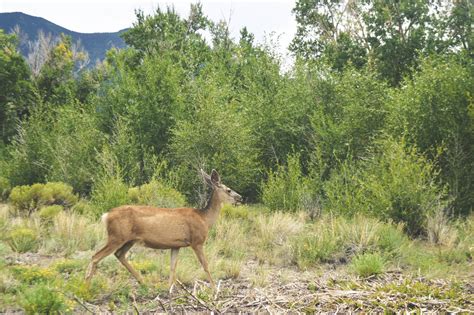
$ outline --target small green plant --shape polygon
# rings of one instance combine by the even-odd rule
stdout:
[[[70,292],[81,299],[88,301],[90,301],[97,297],[101,293],[106,289],[106,282],[102,276],[98,276],[93,279],[89,285],[84,280],[82,276],[78,275],[70,278],[67,282],[64,289],[66,292]]]
[[[72,207],[72,211],[81,215],[90,214],[94,212],[94,208],[91,203],[86,200],[82,199],[81,199]]]
[[[56,272],[49,268],[43,268],[36,266],[16,266],[11,269],[13,274],[16,279],[20,281],[25,283],[32,284],[52,281],[56,276]]]
[[[221,210],[221,215],[226,218],[248,220],[250,216],[250,214],[249,207],[245,206],[238,206],[224,205],[222,209]]]
[[[27,289],[22,293],[21,305],[24,309],[27,314],[58,314],[70,310],[70,305],[62,293],[44,284],[41,284]]]
[[[52,269],[60,273],[66,273],[70,274],[83,268],[84,264],[83,262],[79,260],[67,259],[63,259],[53,263],[51,266]]]
[[[51,205],[53,206],[48,206],[41,208],[38,214],[41,219],[45,221],[51,222],[55,216],[56,217],[64,208],[62,206],[58,205]]]
[[[21,253],[32,251],[36,251],[39,245],[39,241],[38,236],[35,231],[29,228],[23,227],[17,227],[11,230],[7,238],[7,242],[14,251]]]
[[[10,201],[14,208],[21,214],[28,215],[44,206],[53,205],[61,205],[65,207],[70,207],[77,202],[77,196],[74,195],[72,187],[64,183],[58,182],[49,182],[51,183],[42,184],[38,183],[30,186],[27,185],[14,187],[10,194]]]
[[[159,207],[181,207],[185,205],[185,198],[181,193],[174,189],[165,185],[157,180],[153,179],[148,183],[142,185],[138,187],[133,187],[128,190],[128,197],[132,203],[136,204],[151,205]]]
[[[138,271],[144,273],[149,273],[158,270],[158,266],[156,262],[149,260],[142,260],[140,261],[135,261],[131,262],[131,265]]]
[[[340,241],[328,230],[323,230],[321,231],[309,231],[301,236],[293,239],[293,259],[300,268],[305,268],[316,265],[317,263],[324,262],[328,262],[334,260],[341,249]]]
[[[362,277],[368,277],[373,275],[377,275],[383,273],[385,263],[383,257],[378,253],[367,253],[356,256],[352,261],[351,266],[355,273]]]
[[[403,224],[394,225],[389,223],[384,225],[379,229],[378,233],[377,248],[384,253],[389,255],[396,256],[400,253],[401,248],[408,243],[408,238],[403,232]]]

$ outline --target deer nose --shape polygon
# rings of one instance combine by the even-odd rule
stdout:
[[[244,200],[243,199],[241,195],[240,194],[236,194],[235,200],[240,203]]]

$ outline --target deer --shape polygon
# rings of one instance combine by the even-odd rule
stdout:
[[[114,208],[103,215],[102,219],[106,226],[107,234],[107,243],[97,252],[93,256],[88,268],[85,279],[88,285],[96,270],[98,263],[107,256],[113,253],[120,262],[140,284],[144,284],[142,277],[129,263],[126,258],[127,252],[136,244],[155,249],[171,249],[171,260],[169,280],[170,293],[175,281],[175,273],[177,265],[177,259],[180,248],[191,247],[204,270],[211,286],[216,287],[209,271],[207,260],[204,253],[203,246],[210,230],[217,220],[221,209],[224,204],[241,204],[242,196],[222,183],[219,174],[214,168],[209,176],[201,168],[201,175],[206,183],[211,189],[210,196],[204,208],[162,208],[140,205],[125,205]]]

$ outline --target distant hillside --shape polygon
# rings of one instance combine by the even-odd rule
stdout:
[[[14,12],[12,13],[0,13],[0,28],[5,30],[6,33],[10,33],[15,26],[18,25],[23,33],[26,34],[28,40],[33,41],[37,39],[38,33],[41,29],[46,34],[51,33],[53,37],[60,36],[61,32],[72,37],[73,43],[79,40],[84,48],[89,54],[91,65],[94,65],[97,59],[102,60],[104,59],[106,51],[113,47],[121,48],[125,47],[125,43],[119,36],[124,30],[112,33],[80,33],[69,30],[53,23],[43,18],[32,16],[19,12]],[[27,45],[23,42],[20,46],[21,53],[26,56],[27,52]]]

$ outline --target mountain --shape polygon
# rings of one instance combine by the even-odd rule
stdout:
[[[38,38],[38,33],[41,29],[45,34],[50,34],[54,37],[58,37],[62,33],[71,36],[73,43],[79,41],[84,49],[88,52],[90,60],[90,65],[94,65],[96,60],[104,60],[106,51],[113,47],[122,48],[126,46],[125,42],[120,38],[120,34],[127,29],[112,33],[81,33],[72,31],[51,22],[43,18],[29,15],[19,12],[13,12],[11,13],[0,13],[0,28],[9,33],[18,25],[21,31],[22,37],[25,35],[28,41],[34,41]],[[20,50],[25,57],[28,52],[28,47],[23,37],[20,46]]]

